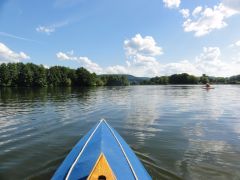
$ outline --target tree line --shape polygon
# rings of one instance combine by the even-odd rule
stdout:
[[[144,85],[153,85],[176,84],[203,84],[207,83],[218,84],[240,84],[240,75],[238,75],[226,78],[227,77],[212,77],[205,74],[199,77],[185,73],[179,74],[175,74],[168,76],[157,76],[149,79],[139,80],[139,77],[136,82],[136,77],[128,75],[97,75],[88,71],[88,70],[82,67],[76,69],[72,69],[67,67],[59,66],[54,66],[46,69],[43,65],[38,65],[31,63],[24,64],[22,63],[2,63],[0,66],[0,87],[40,87],[73,86],[125,86],[130,84],[135,85],[139,84]]]
[[[204,84],[208,83],[217,84],[240,84],[240,75],[228,77],[216,77],[208,76],[205,74],[204,73],[201,77],[193,76],[195,75],[190,75],[186,73],[181,73],[183,74],[175,74],[168,76],[162,76],[158,77],[158,76],[148,79],[150,80],[145,80],[139,83],[142,85],[156,85],[175,84]]]
[[[2,63],[0,66],[0,86],[3,87],[41,87],[72,86],[116,86],[129,85],[128,79],[126,77],[117,75],[106,75],[98,76],[94,73],[89,72],[89,71],[82,67],[76,69],[72,69],[67,67],[59,66],[54,66],[46,69],[43,65],[38,65],[31,63],[24,64],[22,63]]]

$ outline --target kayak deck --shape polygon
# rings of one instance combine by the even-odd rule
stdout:
[[[105,120],[102,120],[93,128],[78,142],[55,173],[52,179],[89,179],[93,177],[97,174],[101,178],[111,177],[106,179],[140,179],[151,179],[151,178],[139,160],[131,149],[127,144],[121,137]]]

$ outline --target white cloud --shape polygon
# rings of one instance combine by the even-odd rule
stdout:
[[[58,59],[63,60],[70,60],[75,61],[79,63],[86,68],[92,72],[96,72],[98,74],[104,73],[117,74],[131,74],[139,76],[147,75],[148,76],[154,76],[159,74],[160,69],[160,65],[156,59],[156,56],[161,55],[163,52],[162,48],[158,46],[153,37],[149,36],[143,37],[139,34],[137,34],[132,38],[124,41],[124,48],[127,60],[125,65],[117,65],[111,66],[104,68],[100,67],[99,65],[95,63],[87,57],[79,57],[73,56],[73,51],[68,52],[66,53],[62,52],[58,52],[56,55]]]
[[[44,68],[49,69],[51,67],[48,65],[44,64],[44,66],[43,64]]]
[[[200,6],[197,7],[193,10],[192,15],[196,17],[197,16],[199,15],[203,8]]]
[[[158,46],[156,42],[153,37],[149,36],[142,37],[140,34],[136,34],[135,36],[130,39],[125,40],[124,43],[124,47],[127,60],[126,62],[127,66],[126,66],[124,71],[126,71],[131,74],[141,76],[145,75],[150,76],[154,76],[158,74],[159,73],[160,65],[156,59],[156,56],[163,54],[163,50],[162,47]]]
[[[222,60],[221,59],[221,52],[219,48],[217,47],[204,47],[203,49],[203,53],[196,57],[195,66],[200,72],[206,74],[214,76],[229,76],[233,75],[240,74],[240,71],[239,64],[233,61],[231,62],[226,62]]]
[[[182,9],[178,12],[180,12],[184,18],[188,18],[190,14],[189,9]]]
[[[6,62],[4,63],[11,62],[20,62],[21,60],[30,59],[30,57],[23,52],[21,52],[17,53],[13,51],[4,44],[2,43],[0,43],[0,63]]]
[[[240,47],[240,40],[238,41],[237,41],[234,43],[229,46],[231,47]]]
[[[38,32],[47,33],[45,34],[49,35],[55,31],[55,28],[53,27],[39,26],[36,28],[37,33]]]
[[[240,12],[240,1],[238,0],[222,0],[223,4],[228,7]]]
[[[102,73],[102,69],[99,65],[95,63],[87,57],[79,57],[73,56],[73,51],[71,51],[67,53],[60,52],[59,51],[56,55],[59,60],[63,60],[67,61],[68,60],[75,61],[79,63],[84,67],[90,71],[93,72],[100,74],[98,73]]]
[[[110,74],[128,74],[129,72],[128,73],[128,68],[124,66],[116,65],[114,66],[110,66],[106,68],[105,73]]]
[[[240,40],[236,42],[235,45],[239,47],[240,47]]]
[[[197,57],[196,58],[196,67],[202,72],[209,75],[220,75],[227,66],[227,64],[223,63],[220,59],[221,53],[220,49],[217,47],[204,47],[203,49],[203,53],[202,53]]]
[[[150,36],[142,37],[139,33],[132,38],[124,41],[124,46],[126,58],[126,65],[116,65],[103,68],[86,57],[79,57],[73,56],[73,51],[67,52],[68,53],[59,52],[56,54],[58,59],[63,60],[69,60],[76,61],[89,70],[98,74],[104,74],[108,73],[113,74],[129,74],[137,76],[142,76],[151,77],[165,75],[171,75],[177,73],[187,73],[199,76],[203,74],[214,76],[229,76],[233,75],[240,74],[240,62],[238,58],[233,61],[226,62],[221,59],[221,51],[219,47],[203,47],[203,52],[194,59],[190,60],[182,60],[178,62],[162,64],[157,58],[162,52],[162,48],[158,46],[153,37]]]
[[[66,54],[62,52],[58,52],[56,55],[58,59],[63,60],[71,60],[71,58]]]
[[[178,8],[180,6],[181,0],[163,0],[164,5],[169,8]]]
[[[164,64],[158,61],[156,57],[148,56],[144,56],[138,55],[131,59],[128,59],[127,64],[125,68],[121,67],[122,72],[139,76],[146,76],[150,77],[164,75],[169,75],[177,73],[187,73],[199,76],[203,74],[214,76],[229,76],[233,75],[240,74],[240,66],[239,61],[233,61],[227,62],[222,60],[221,53],[219,47],[203,47],[203,52],[194,59],[190,60],[183,60],[178,62],[172,63],[168,63]]]
[[[38,26],[36,29],[37,32],[44,33],[48,35],[49,35],[54,32],[56,31],[56,29],[67,25],[69,24],[69,20],[66,20],[64,21],[50,25],[46,26],[41,26],[43,25]]]
[[[92,72],[100,73],[102,72],[102,68],[97,64],[95,63],[87,57],[79,57],[78,59],[79,63],[82,63],[86,68]]]
[[[183,73],[187,73],[197,75],[201,75],[201,73],[195,66],[195,65],[187,60],[185,60],[175,63],[170,63],[163,65],[161,72],[161,74],[168,75]]]
[[[197,57],[197,63],[198,61],[203,62],[203,61],[206,62],[213,61],[217,62],[218,61],[220,56],[221,56],[221,52],[219,48],[220,47],[203,47],[203,53],[199,54],[201,55]]]
[[[214,30],[223,28],[227,26],[226,19],[238,13],[237,11],[224,5],[225,4],[220,3],[212,8],[207,7],[204,9],[203,7],[199,6],[194,9],[192,13],[192,16],[186,19],[183,24],[184,30],[186,32],[194,32],[196,37],[197,36],[202,36],[208,34]]]
[[[136,34],[134,37],[129,40],[125,40],[124,43],[124,47],[126,51],[127,55],[131,56],[134,55],[141,54],[139,55],[154,56],[163,54],[163,51],[161,47],[157,46],[157,44],[153,38],[154,37],[148,36],[143,37],[139,34]]]

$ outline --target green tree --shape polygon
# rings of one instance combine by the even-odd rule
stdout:
[[[71,81],[71,85],[76,85],[77,78],[76,75],[76,70],[70,69],[69,69],[68,73],[68,77]]]
[[[18,70],[19,70],[18,81],[18,86],[24,86],[28,87],[33,86],[33,72],[31,68],[31,64],[29,63],[25,65],[23,63],[19,63]]]
[[[76,71],[76,84],[80,86],[91,86],[96,85],[96,76],[95,74],[91,74],[89,71],[82,67],[80,69],[79,67]]]
[[[204,84],[209,83],[209,79],[207,75],[205,74],[203,74],[200,78],[200,83]]]
[[[228,83],[231,84],[240,84],[240,75],[235,75],[237,76],[232,76],[228,79]]]
[[[104,85],[109,86],[126,86],[130,84],[126,76],[120,75],[104,75],[106,76],[101,76],[101,79],[104,83]]]
[[[43,65],[39,65],[41,66],[36,66],[34,69],[34,86],[43,87],[47,86],[47,83],[46,70]]]
[[[59,68],[59,66],[53,66],[55,67],[50,67],[52,68],[48,69],[47,74],[47,82],[48,86],[60,86],[61,82],[61,74]]]
[[[7,65],[10,75],[10,86],[17,86],[18,82],[18,64],[16,63],[8,63]]]
[[[0,66],[0,85],[3,86],[9,86],[11,82],[10,79],[10,75],[7,65],[4,63],[3,62]]]

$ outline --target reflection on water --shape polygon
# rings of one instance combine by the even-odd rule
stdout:
[[[67,88],[44,88],[40,89],[24,88],[6,88],[0,89],[0,179],[49,179],[76,142],[101,118],[105,118],[124,138],[134,150],[154,179],[240,179],[240,110],[239,86],[224,86],[220,85],[207,92],[199,86],[141,86],[119,87],[104,87],[89,89]]]

